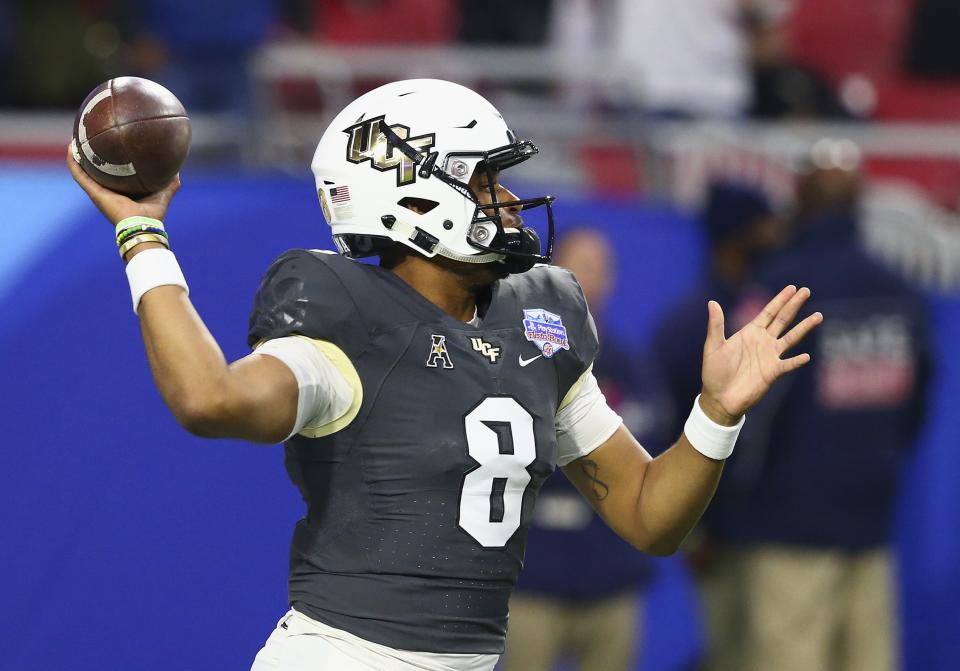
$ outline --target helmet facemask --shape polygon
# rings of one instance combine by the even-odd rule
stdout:
[[[420,179],[437,178],[475,204],[474,213],[467,232],[467,241],[470,246],[488,253],[474,257],[445,254],[442,249],[438,250],[441,255],[468,263],[490,263],[491,256],[505,264],[509,273],[525,272],[538,263],[550,263],[554,244],[553,196],[505,201],[498,200],[496,191],[497,173],[521,163],[538,153],[538,149],[531,141],[517,141],[513,133],[509,132],[510,143],[487,151],[451,152],[446,155],[443,166],[436,165],[439,153],[419,151],[384,123],[382,130],[389,146],[401,152],[414,163]],[[547,243],[545,253],[542,249],[540,237],[532,227],[504,228],[502,211],[515,209],[528,210],[541,206],[546,208]],[[472,162],[477,170],[485,171],[490,203],[482,204],[470,184],[462,179],[469,180],[472,172],[469,167]]]

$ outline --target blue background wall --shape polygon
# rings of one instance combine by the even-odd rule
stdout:
[[[284,473],[279,448],[192,438],[175,424],[153,387],[110,228],[61,169],[0,167],[0,197],[5,213],[0,235],[0,573],[0,669],[245,669],[284,609],[287,538],[303,507]],[[229,359],[244,356],[247,311],[261,274],[274,257],[287,248],[330,246],[310,182],[281,176],[225,174],[187,175],[167,221],[173,243],[191,287],[191,297]],[[940,364],[933,415],[906,483],[898,530],[902,557],[907,667],[912,671],[956,668],[960,643],[953,630],[960,618],[960,491],[953,475],[960,472],[960,430],[954,409],[960,401],[960,357],[951,349],[960,339],[960,299],[935,298]],[[619,243],[622,279],[614,300],[621,340],[643,344],[660,312],[695,282],[702,253],[694,221],[666,205],[565,199],[557,207],[561,224],[604,223]],[[644,669],[677,669],[694,657],[701,640],[693,596],[681,561],[666,560],[650,596]]]

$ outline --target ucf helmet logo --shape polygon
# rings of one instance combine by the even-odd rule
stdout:
[[[390,146],[382,129],[385,117],[379,116],[356,124],[344,130],[349,136],[347,148],[347,160],[358,165],[369,160],[373,168],[383,172],[397,170],[397,186],[409,185],[416,181],[416,173],[413,161],[396,148]],[[427,152],[435,143],[435,135],[431,133],[415,137],[409,137],[410,128],[401,124],[390,125],[390,129],[399,137],[405,140],[418,151]]]

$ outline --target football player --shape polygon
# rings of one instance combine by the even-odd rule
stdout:
[[[652,460],[606,403],[590,370],[598,345],[592,318],[573,275],[548,265],[553,242],[552,197],[518,200],[501,181],[501,172],[538,154],[532,142],[517,140],[493,105],[469,89],[436,79],[389,83],[358,98],[339,114],[320,139],[312,165],[322,209],[341,255],[299,249],[285,253],[268,269],[255,298],[248,337],[254,353],[229,364],[191,304],[185,280],[168,245],[162,222],[179,183],[137,202],[98,186],[67,156],[72,175],[115,227],[156,386],[178,421],[196,435],[285,444],[287,469],[308,506],[293,535],[289,587],[290,608],[253,662],[254,670],[491,670],[503,648],[509,594],[522,564],[527,527],[539,488],[558,464],[609,525],[634,547],[653,554],[671,554],[703,513],[748,410],[777,378],[808,362],[808,354],[780,358],[822,319],[817,312],[789,328],[810,292],[786,286],[745,329],[726,339],[721,307],[710,301],[701,390],[681,438],[662,456]],[[540,207],[545,215],[544,239],[523,222],[522,211]],[[353,258],[379,255],[379,267]]]

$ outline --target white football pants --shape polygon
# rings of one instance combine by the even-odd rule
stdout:
[[[342,630],[325,625],[291,609],[282,617],[254,661],[250,671],[492,671],[499,656],[494,654],[448,654],[416,652],[395,649],[367,641]]]

